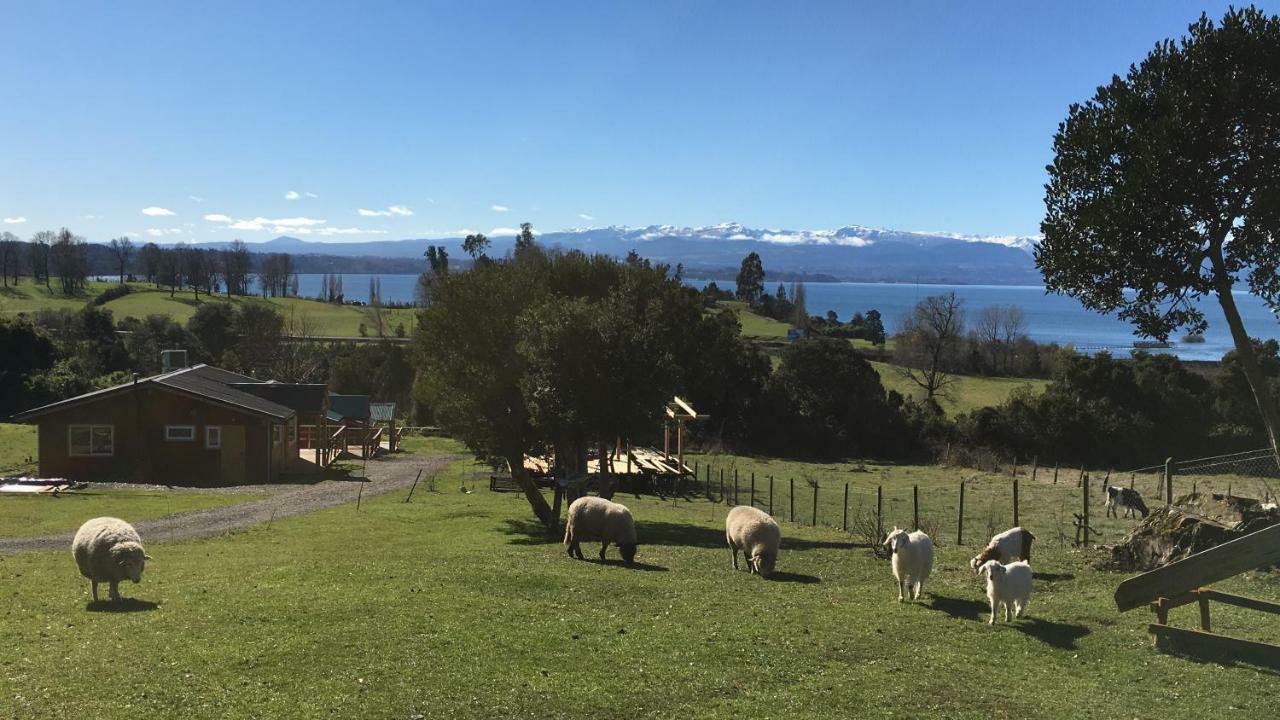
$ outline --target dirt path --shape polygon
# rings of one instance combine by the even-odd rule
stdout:
[[[146,543],[155,543],[220,535],[272,520],[310,512],[356,501],[361,482],[327,481],[309,485],[273,486],[269,494],[262,499],[233,505],[180,513],[138,522],[134,525]],[[450,456],[427,457],[408,454],[389,457],[370,462],[367,467],[368,483],[364,484],[362,496],[368,498],[401,489],[407,490],[421,467],[425,478],[457,458]],[[23,538],[0,539],[0,554],[69,548],[75,532],[68,532],[60,535]]]

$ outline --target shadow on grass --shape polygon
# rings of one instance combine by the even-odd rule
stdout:
[[[603,562],[595,558],[587,558],[579,562],[584,562],[592,564],[612,567],[625,570],[648,572],[667,572],[668,568],[661,566],[635,561],[630,566],[620,559],[612,558],[606,558]]]
[[[956,619],[969,620],[979,619],[985,613],[989,613],[989,607],[987,603],[970,599],[958,598],[952,598],[943,596],[933,595],[931,604],[927,607],[941,611]]]
[[[1011,623],[1012,627],[1053,647],[1061,649],[1076,649],[1076,641],[1089,634],[1091,630],[1083,625],[1079,625],[1049,621],[1038,618],[1024,618]]]
[[[1049,582],[1073,580],[1076,575],[1069,573],[1047,573],[1033,572],[1033,579]]]
[[[821,579],[815,576],[779,571],[775,571],[768,578],[769,582],[812,584],[820,583]]]
[[[697,525],[663,522],[644,521],[635,523],[640,546],[653,545],[706,548],[727,548],[727,543],[724,531]],[[505,521],[505,533],[512,536],[510,544],[535,545],[560,542],[563,537],[563,531],[558,531],[552,536],[548,536],[546,530],[540,523],[530,520],[509,520]],[[813,541],[784,537],[781,546],[782,551],[799,551],[819,549],[853,549],[866,548],[871,546],[851,542]]]
[[[91,601],[86,604],[86,610],[90,612],[117,613],[127,613],[152,611],[160,608],[159,603],[133,598],[124,598],[118,602],[107,600]]]

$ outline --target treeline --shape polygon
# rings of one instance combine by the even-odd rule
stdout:
[[[150,375],[161,371],[160,354],[163,349],[187,349],[190,363],[204,362],[252,376],[289,382],[328,383],[333,392],[371,395],[376,400],[393,401],[410,411],[413,376],[405,346],[388,343],[333,343],[286,341],[286,337],[312,335],[305,313],[282,313],[267,302],[225,303],[202,303],[185,326],[166,315],[154,314],[142,319],[126,318],[117,325],[110,311],[88,304],[83,310],[42,310],[31,316],[0,317],[0,376],[0,419],[16,412],[127,381],[133,374]]]

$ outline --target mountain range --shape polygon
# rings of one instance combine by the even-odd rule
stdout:
[[[758,252],[766,270],[772,278],[874,282],[916,282],[962,284],[1039,284],[1041,280],[1031,253],[1038,239],[1030,236],[974,236],[951,233],[904,231],[852,226],[831,230],[799,231],[749,228],[735,223],[683,228],[669,225],[576,228],[537,234],[538,242],[544,246],[580,250],[622,257],[632,250],[653,261],[684,265],[686,278],[733,279],[745,254]],[[310,241],[284,235],[267,242],[250,245],[254,251],[356,258],[421,259],[427,245],[444,245],[454,260],[465,260],[460,237],[335,243]],[[500,255],[514,247],[514,237],[492,237],[491,254]],[[218,247],[226,243],[207,243],[203,247]],[[421,266],[403,269],[418,272]]]

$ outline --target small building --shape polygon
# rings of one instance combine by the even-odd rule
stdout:
[[[367,427],[371,425],[371,417],[372,413],[370,399],[368,395],[347,395],[329,393],[329,399],[328,416],[329,422],[341,425]]]
[[[18,413],[13,419],[38,425],[39,474],[44,477],[60,477],[80,481],[113,481],[187,485],[229,485],[276,482],[299,463],[297,427],[300,409],[323,416],[323,386],[303,386],[262,382],[240,374],[205,365],[180,368]]]

